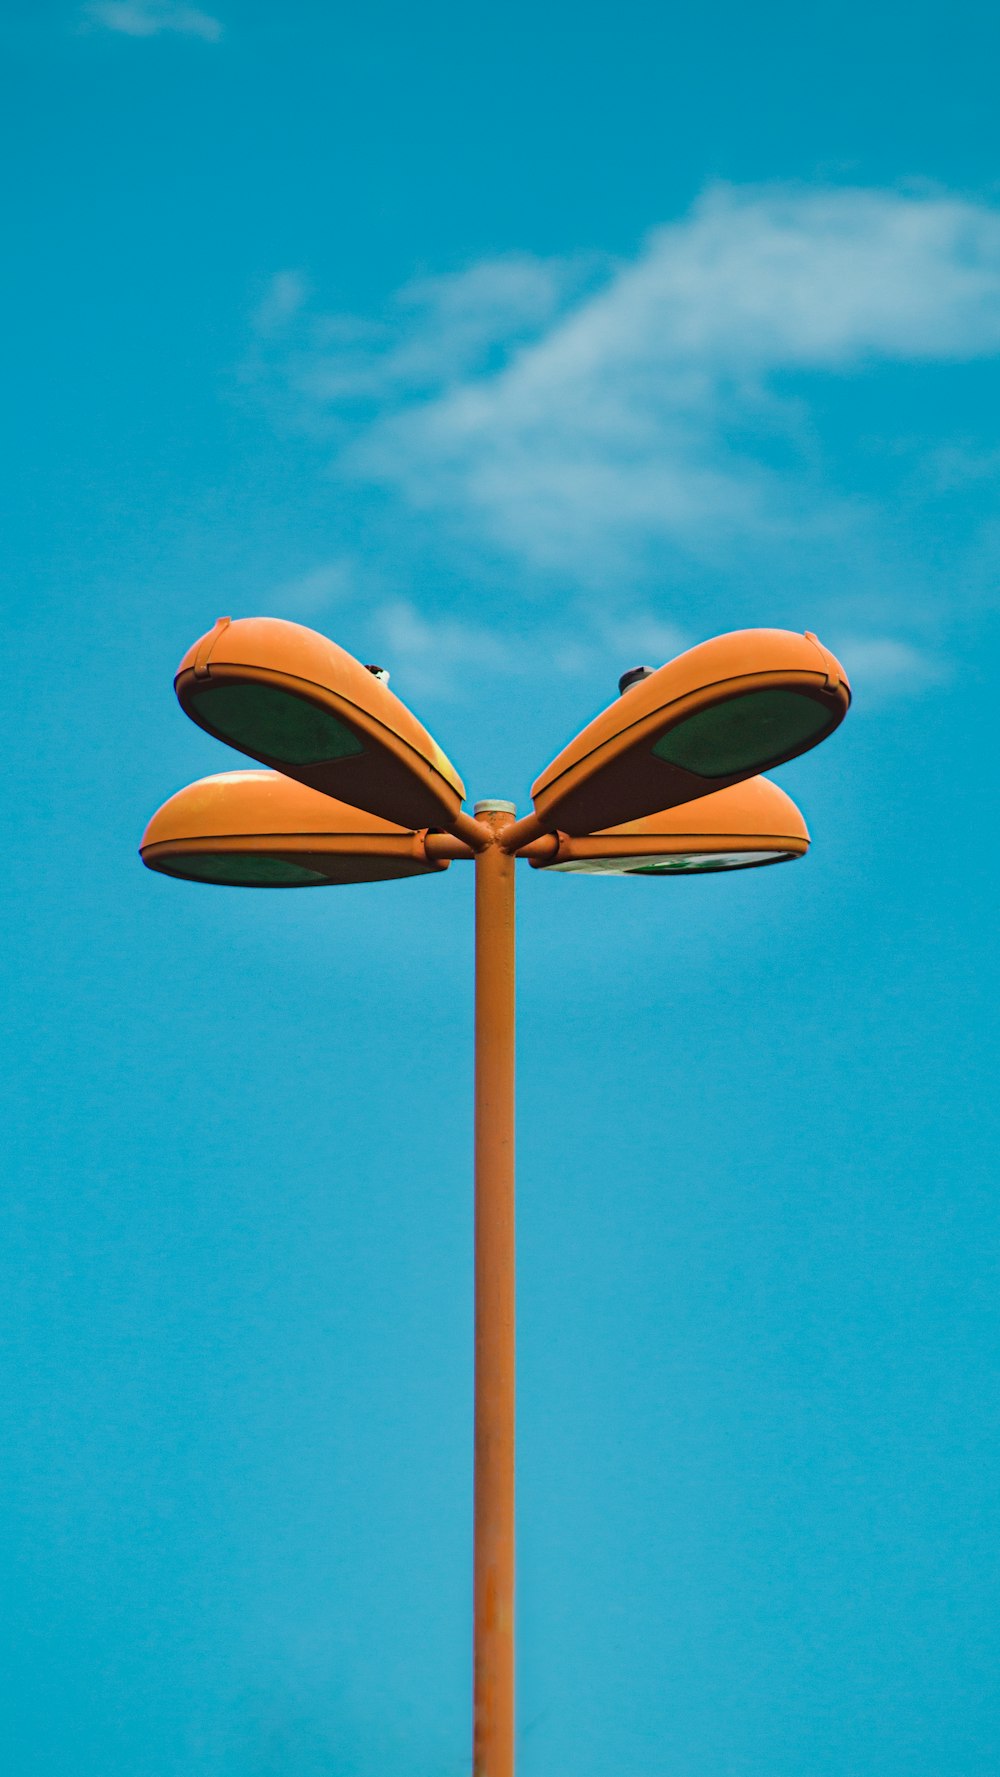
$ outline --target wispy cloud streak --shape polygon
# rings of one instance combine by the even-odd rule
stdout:
[[[808,415],[775,387],[783,372],[856,373],[874,360],[962,360],[994,352],[1000,343],[1000,216],[983,206],[948,198],[865,191],[804,192],[719,190],[688,217],[651,233],[634,262],[614,264],[512,257],[414,285],[401,292],[388,319],[376,324],[347,316],[313,317],[282,363],[294,397],[328,414],[343,430],[343,470],[395,488],[412,507],[439,510],[534,563],[581,572],[663,536],[698,551],[724,535],[786,532],[843,517],[809,489]],[[780,473],[766,462],[776,445],[786,454]]]
[[[210,42],[218,41],[223,33],[223,26],[220,20],[198,8],[182,4],[177,0],[92,0],[84,9],[84,15],[89,22],[128,36],[139,38],[151,37],[163,32],[173,32],[195,36]]]
[[[650,562],[687,561],[710,573],[752,558],[773,565],[793,551],[858,560],[886,528],[873,497],[841,489],[826,471],[814,413],[816,378],[859,379],[880,366],[958,363],[995,355],[1000,344],[1000,214],[989,206],[946,195],[856,189],[806,190],[714,189],[687,216],[650,232],[634,259],[502,257],[404,287],[379,319],[316,313],[297,274],[282,274],[264,303],[255,365],[303,419],[332,439],[339,477],[378,487],[462,545],[513,558],[540,581],[600,589],[615,580],[640,585]],[[900,681],[905,647],[883,636],[869,648],[868,671]],[[940,465],[953,462],[939,437]]]

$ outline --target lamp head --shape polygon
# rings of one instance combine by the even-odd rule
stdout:
[[[768,778],[756,777],[669,810],[587,836],[559,835],[559,849],[551,859],[531,859],[536,868],[593,875],[656,876],[703,873],[757,867],[804,857],[810,842],[806,823],[792,799]]]
[[[779,630],[748,630],[723,636],[697,646],[642,678],[627,675],[622,695],[573,740],[532,786],[536,816],[547,829],[580,836],[662,812],[754,776],[817,745],[842,722],[851,698],[844,668],[812,635]]]
[[[366,667],[320,633],[281,619],[255,618],[233,621],[224,617],[187,652],[176,676],[175,689],[183,710],[200,726],[239,751],[328,796],[410,829],[438,827],[450,830],[464,800],[464,786],[445,755],[413,715],[388,688],[385,669]]]
[[[275,888],[320,886],[396,879],[438,871],[448,864],[426,858],[421,835],[339,802],[274,772],[259,770],[222,773],[199,780],[172,796],[151,819],[139,848],[142,861],[152,870],[185,879],[230,886]]]

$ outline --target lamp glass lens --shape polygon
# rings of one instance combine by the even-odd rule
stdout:
[[[747,693],[706,708],[666,732],[652,747],[655,756],[704,778],[725,777],[737,772],[756,770],[819,740],[832,723],[831,712],[819,701],[795,692],[778,689]]]
[[[781,852],[748,851],[727,853],[682,854],[638,863],[633,862],[627,873],[633,875],[673,874],[727,870],[780,861],[795,855]]]
[[[566,863],[549,866],[550,870],[572,873],[600,875],[659,875],[716,872],[778,862],[793,859],[798,853],[769,850],[728,852],[681,853],[655,857],[624,856],[574,860]]]
[[[241,684],[223,684],[198,694],[198,712],[212,731],[238,747],[290,764],[306,765],[358,755],[364,750],[361,742],[335,717],[307,700],[273,686],[250,682]]]
[[[171,874],[222,885],[273,888],[314,886],[326,883],[328,879],[320,873],[283,858],[257,854],[235,853],[197,853],[171,856],[163,860]]]

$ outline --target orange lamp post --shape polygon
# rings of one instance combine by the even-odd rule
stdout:
[[[640,876],[702,873],[788,861],[806,854],[810,836],[794,802],[759,772],[805,751],[830,734],[846,713],[851,695],[843,668],[813,636],[758,629],[714,639],[660,668],[626,674],[619,699],[585,728],[535,783],[533,813],[519,821],[511,801],[477,802],[472,818],[463,812],[464,786],[448,760],[409,710],[388,690],[386,673],[360,663],[317,632],[277,619],[222,620],[185,655],[174,684],[182,707],[200,726],[265,767],[212,775],[178,792],[153,815],[139,853],[153,871],[187,880],[256,888],[332,886],[440,872],[457,858],[475,863],[475,1309],[473,1777],[513,1777],[515,1753],[514,1662],[515,1293],[514,1147],[515,871],[518,858],[542,871]]]

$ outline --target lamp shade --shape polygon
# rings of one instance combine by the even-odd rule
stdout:
[[[558,756],[532,787],[536,817],[546,829],[579,836],[658,814],[754,776],[817,745],[841,723],[851,700],[847,677],[839,662],[810,634],[764,629],[736,632],[699,645],[629,687]]]
[[[766,865],[804,856],[810,844],[806,823],[792,799],[775,784],[760,776],[667,811],[587,836],[576,837],[560,834],[558,851],[549,859],[531,859],[537,868],[594,875],[658,876],[713,872]]]
[[[408,828],[454,827],[464,796],[464,786],[445,755],[415,717],[375,674],[326,637],[301,625],[274,618],[222,619],[186,653],[175,679],[175,691],[184,710],[199,726],[239,751],[328,796]]]
[[[164,803],[149,823],[139,848],[142,861],[151,869],[174,877],[229,886],[278,888],[322,886],[387,880],[431,873],[447,867],[447,861],[426,858],[421,834],[368,814],[268,770],[229,772],[206,777],[184,788]]]

